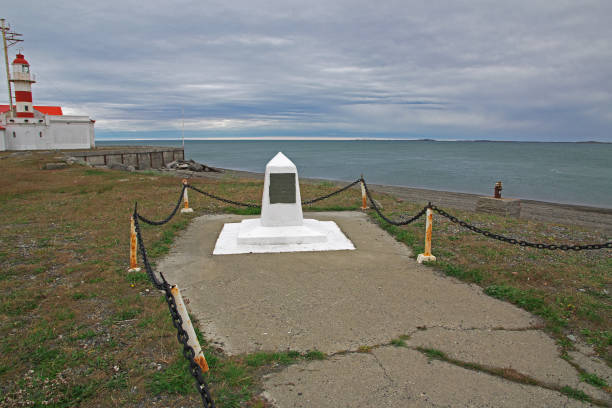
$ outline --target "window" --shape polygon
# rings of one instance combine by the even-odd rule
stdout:
[[[10,122],[13,123],[15,122],[14,119],[10,119]]]
[[[28,111],[29,109],[28,105],[25,105],[24,107],[25,111]]]
[[[22,71],[26,73],[30,72],[29,71],[29,66],[25,65],[22,65]]]
[[[12,133],[14,139],[15,137],[16,139],[16,134],[14,130]]]
[[[42,138],[43,136],[42,130],[40,133],[39,131],[39,137]]]
[[[24,119],[24,123],[28,123],[29,122],[28,119]]]

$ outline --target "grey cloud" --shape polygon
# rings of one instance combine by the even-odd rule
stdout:
[[[214,131],[308,132],[318,136],[339,132],[372,132],[425,137],[518,139],[527,140],[612,140],[610,107],[612,103],[612,48],[611,3],[607,1],[562,2],[522,1],[505,3],[484,1],[456,2],[383,1],[313,1],[308,2],[274,1],[196,2],[129,1],[96,3],[65,1],[20,6],[5,16],[25,37],[24,51],[40,81],[33,87],[36,103],[58,103],[97,118],[97,131],[178,129],[182,106],[185,110],[187,128]]]

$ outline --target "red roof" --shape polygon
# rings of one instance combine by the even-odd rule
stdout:
[[[34,106],[34,109],[44,114],[49,115],[54,115],[59,116],[63,115],[62,108],[59,106]]]
[[[60,116],[63,115],[62,108],[59,106],[34,106],[33,108],[41,113],[48,115]],[[0,113],[8,112],[9,110],[9,106],[7,105],[0,105]]]
[[[5,127],[4,127],[0,125],[0,130],[5,130]]]
[[[16,56],[16,57],[13,62],[13,64],[21,64],[28,65],[29,67],[29,63],[25,59],[23,54],[19,53]]]

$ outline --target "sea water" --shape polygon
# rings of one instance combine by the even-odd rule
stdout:
[[[495,182],[503,181],[503,197],[510,197],[612,208],[612,144],[592,143],[550,143],[502,142],[379,140],[315,141],[243,140],[185,140],[185,157],[215,167],[260,172],[264,172],[265,164],[280,150],[296,164],[301,177],[323,178],[336,180],[353,181],[363,173],[368,183],[404,186],[458,192],[492,195]],[[117,145],[138,145],[181,146],[180,140],[131,141],[97,141],[98,146]]]

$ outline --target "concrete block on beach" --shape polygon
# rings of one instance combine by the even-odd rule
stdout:
[[[478,212],[487,213],[505,216],[509,216],[517,218],[520,217],[521,207],[520,199],[506,198],[483,197],[479,197],[476,206],[475,211]]]

